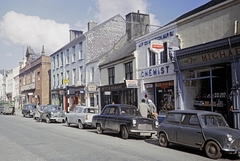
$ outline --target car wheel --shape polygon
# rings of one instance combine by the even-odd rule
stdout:
[[[46,118],[46,123],[50,123],[51,122],[49,118],[47,116]]]
[[[66,122],[65,120],[66,124],[66,126],[69,127],[70,125],[70,124],[66,118]]]
[[[121,129],[122,138],[124,139],[128,139],[128,137],[129,135],[127,130],[125,126],[124,125]]]
[[[162,147],[167,147],[169,143],[167,139],[167,137],[165,133],[161,133],[159,136],[158,141],[159,141],[159,145]]]
[[[30,118],[30,113],[29,114],[28,112],[27,117]]]
[[[84,127],[84,126],[80,120],[78,122],[78,127],[79,129],[83,129]]]
[[[209,141],[209,143],[208,141],[205,147],[205,152],[208,157],[212,159],[217,159],[221,157],[222,155],[221,150],[220,152],[220,148],[217,143],[213,141]]]
[[[97,124],[96,129],[97,129],[97,133],[100,134],[104,133],[103,132],[102,128],[100,124]]]

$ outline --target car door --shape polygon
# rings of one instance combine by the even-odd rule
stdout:
[[[202,132],[202,130],[201,126],[199,122],[198,116],[195,114],[184,114],[186,115],[182,115],[182,120],[179,130],[178,128],[177,141],[178,143],[189,146],[197,148],[200,148],[204,140]]]
[[[105,125],[106,129],[113,130],[113,131],[117,131],[119,126],[118,119],[119,114],[119,110],[118,106],[110,106],[109,109],[110,107],[109,112],[109,114],[106,119]]]
[[[164,129],[168,135],[168,140],[169,138],[170,142],[177,142],[177,132],[179,128],[180,124],[180,122],[181,114],[177,113],[169,113],[166,118],[165,117],[166,122],[164,125],[163,123]]]

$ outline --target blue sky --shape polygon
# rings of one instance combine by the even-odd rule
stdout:
[[[44,45],[46,54],[49,55],[56,51],[69,42],[69,29],[80,30],[86,33],[87,29],[87,22],[93,20],[99,24],[118,14],[125,18],[125,15],[131,12],[137,12],[138,9],[142,13],[150,14],[150,21],[151,25],[161,26],[173,20],[181,15],[210,1],[211,0],[0,0],[0,69],[11,69],[17,67],[25,55],[27,46],[30,46],[37,53],[41,52],[42,45]]]

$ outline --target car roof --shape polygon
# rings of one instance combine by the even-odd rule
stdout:
[[[104,107],[111,106],[116,106],[122,108],[123,107],[134,108],[138,108],[136,106],[125,104],[109,104]]]
[[[89,106],[81,106],[78,105],[74,107],[77,108],[84,108],[85,110],[85,108],[98,109],[97,107]]]
[[[173,111],[169,111],[168,113],[172,113],[187,114],[197,114],[201,115],[205,114],[209,114],[222,115],[220,114],[215,112],[200,110],[171,110]]]

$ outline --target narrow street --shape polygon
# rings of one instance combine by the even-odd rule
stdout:
[[[86,129],[80,130],[76,127],[67,127],[61,123],[51,123],[51,124],[35,122],[32,118],[26,118],[22,117],[18,109],[16,116],[8,115],[0,115],[0,140],[1,144],[0,149],[0,160],[9,161],[33,161],[31,160],[40,161],[105,161],[109,160],[120,161],[126,160],[127,161],[183,161],[203,161],[212,160],[207,158],[203,152],[173,145],[168,148],[163,148],[158,145],[157,139],[155,136],[151,139],[131,137],[127,140],[123,140],[116,134],[111,133],[97,134],[95,129]],[[223,156],[220,160],[227,160],[231,159],[231,156]]]

